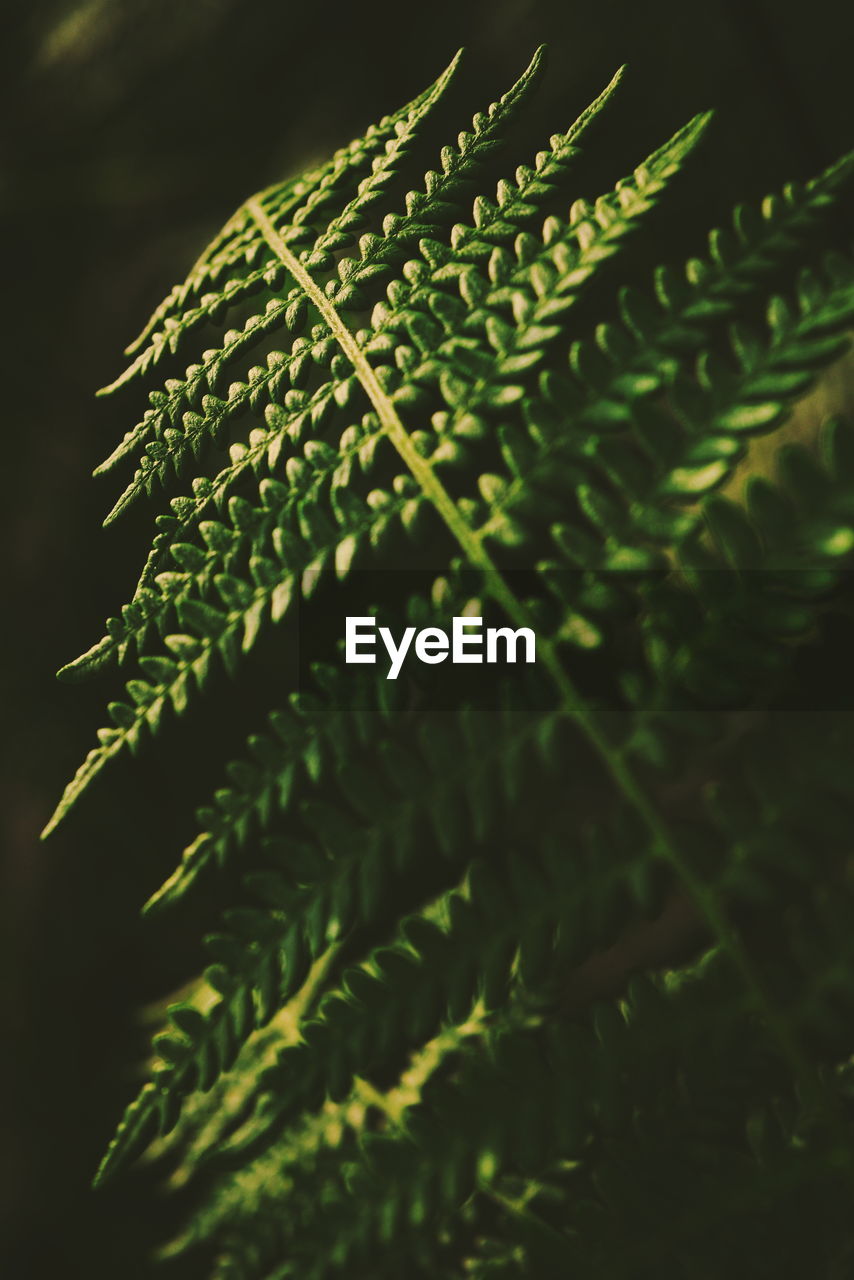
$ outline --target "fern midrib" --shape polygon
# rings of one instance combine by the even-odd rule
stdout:
[[[808,1094],[831,1121],[836,1116],[830,1094],[803,1053],[784,1018],[780,1017],[766,993],[763,983],[738,936],[730,926],[716,894],[695,875],[672,842],[659,815],[620,753],[614,749],[567,674],[552,640],[538,636],[540,659],[552,678],[560,696],[563,712],[577,725],[604,764],[623,796],[637,813],[651,836],[652,852],[670,864],[691,895],[713,933],[741,973],[743,981]],[[518,626],[530,627],[536,633],[536,622],[512,591],[476,532],[472,530],[429,463],[418,453],[391,400],[382,389],[375,372],[336,309],[277,232],[256,196],[246,202],[246,208],[272,249],[319,311],[344,354],[348,357],[388,437],[472,565],[484,571],[487,592]]]

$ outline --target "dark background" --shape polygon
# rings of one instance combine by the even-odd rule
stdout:
[[[249,193],[342,144],[423,88],[463,43],[470,50],[457,129],[508,86],[543,39],[550,44],[550,71],[534,112],[544,138],[567,125],[625,60],[630,74],[602,141],[626,170],[699,109],[719,109],[704,150],[702,223],[711,224],[737,197],[758,197],[790,177],[807,178],[853,144],[851,19],[840,2],[617,0],[597,6],[530,0],[465,3],[434,0],[423,6],[288,4],[278,0],[95,0],[78,4],[38,2],[4,19],[2,208],[4,517],[2,601],[4,764],[1,795],[5,856],[0,872],[0,1272],[4,1277],[129,1278],[151,1276],[150,1248],[167,1234],[181,1205],[156,1198],[150,1173],[134,1173],[97,1196],[87,1189],[91,1173],[132,1089],[132,1065],[146,1042],[136,1009],[168,992],[198,965],[201,921],[191,914],[141,926],[137,908],[171,868],[203,793],[204,760],[191,762],[183,735],[133,768],[118,764],[56,837],[42,847],[36,838],[66,781],[90,746],[110,689],[59,685],[52,672],[100,637],[103,618],[126,598],[151,520],[150,508],[102,534],[99,523],[116,493],[88,477],[132,420],[121,402],[94,401],[92,392],[121,369],[121,348],[226,217]],[[659,257],[678,257],[692,245],[671,222]]]

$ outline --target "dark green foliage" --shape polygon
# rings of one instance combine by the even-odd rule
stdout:
[[[854,264],[832,221],[854,175],[852,159],[735,214],[684,267],[659,264],[642,229],[687,165],[709,119],[697,117],[595,201],[584,199],[582,139],[613,95],[619,76],[569,131],[483,196],[542,65],[539,53],[519,83],[471,124],[404,197],[457,61],[425,93],[314,172],[249,199],[128,349],[134,360],[108,391],[147,380],[149,407],[99,472],[132,458],[137,469],[108,518],[180,477],[132,598],[67,676],[118,663],[133,673],[49,826],[50,830],[114,755],[139,748],[170,708],[183,715],[220,663],[235,677],[272,623],[287,643],[371,568],[395,573],[391,620],[424,628],[465,612],[537,629],[538,665],[510,669],[487,698],[464,691],[449,708],[432,685],[320,660],[258,730],[198,815],[199,833],[147,909],[164,908],[225,867],[239,867],[245,894],[206,941],[212,963],[154,1040],[153,1073],[119,1127],[98,1178],[154,1140],[177,1182],[198,1181],[198,1212],[172,1252],[214,1242],[217,1277],[663,1276],[845,1276],[854,1248],[850,1224],[854,945],[850,839],[854,783],[850,694],[802,678],[833,660],[832,628],[847,625],[854,536],[854,426],[839,420],[776,450],[777,471],[756,475],[754,437],[777,441],[793,407],[844,354],[854,319]]]

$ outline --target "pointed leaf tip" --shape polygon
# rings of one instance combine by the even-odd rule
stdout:
[[[49,837],[61,823],[73,802],[73,798],[69,798],[69,793],[71,789],[71,784],[69,784],[49,820],[40,833],[39,840],[44,841]]]
[[[524,82],[534,79],[544,68],[546,63],[548,46],[545,42],[538,46],[518,83],[520,85]]]
[[[700,140],[713,117],[714,112],[710,110],[695,115],[673,134],[671,138],[650,155],[644,163],[651,168],[663,164],[667,165],[682,160],[691,152]]]
[[[110,636],[104,636],[101,640],[77,658],[63,665],[56,673],[56,679],[71,683],[79,681],[98,671],[109,659],[114,649],[114,642]]]
[[[95,397],[100,398],[110,395],[131,380],[138,368],[138,362],[135,362],[129,366],[111,382],[96,390]]]
[[[456,52],[451,60],[441,73],[428,87],[420,97],[416,100],[416,104],[434,100],[441,95],[456,73],[465,54],[465,50],[462,45]]]
[[[47,823],[42,830],[39,837],[40,841],[45,841],[55,830],[59,826],[65,815],[69,806],[66,802],[64,794],[63,797],[55,809]]]
[[[173,904],[176,899],[181,896],[180,891],[180,885],[186,875],[186,869],[183,863],[172,874],[148,899],[141,908],[141,916],[146,917],[156,913],[166,907]]]
[[[705,132],[715,115],[714,109],[710,109],[696,114],[687,124],[684,131],[687,147],[693,146]]]
[[[600,93],[581,114],[568,131],[566,135],[567,141],[572,142],[581,135],[604,108],[621,84],[627,64],[623,64],[615,73],[610,81]]]
[[[536,51],[520,77],[500,99],[501,105],[508,107],[514,105],[517,100],[526,96],[543,69],[545,62],[547,45],[541,44]]]

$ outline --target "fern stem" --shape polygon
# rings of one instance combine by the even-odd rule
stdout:
[[[473,563],[495,575],[498,571],[490,557],[464,519],[449,494],[428,463],[417,451],[394,406],[383,390],[372,367],[333,305],[279,235],[256,197],[247,202],[247,208],[272,248],[323,317],[342,350],[351,362],[365,391],[376,410],[383,428],[424,492],[429,497],[449,529]]]
[[[539,655],[559,691],[565,713],[579,728],[604,764],[622,795],[637,813],[650,834],[653,853],[670,865],[693,899],[717,939],[736,966],[755,1003],[807,1093],[826,1113],[834,1111],[825,1089],[765,991],[763,982],[741,941],[728,922],[717,894],[691,870],[670,838],[663,821],[620,752],[615,749],[578,692],[560,660],[555,645],[548,639],[538,640]],[[487,592],[517,625],[531,627],[532,620],[524,604],[514,595],[476,531],[471,528],[428,461],[417,451],[394,405],[381,386],[370,363],[334,306],[277,232],[257,196],[247,201],[245,207],[268,243],[324,319],[344,354],[348,357],[388,437],[472,564],[484,571]]]

